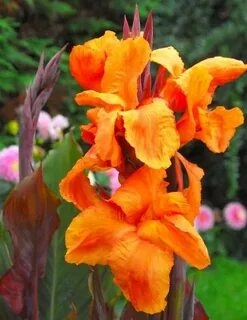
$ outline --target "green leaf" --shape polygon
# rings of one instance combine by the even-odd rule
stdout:
[[[56,149],[50,151],[47,156],[43,163],[43,170],[44,180],[48,187],[60,198],[59,188],[59,184],[62,179],[75,163],[82,155],[82,151],[79,146],[75,141],[71,132],[65,135],[64,140],[60,143]]]
[[[58,211],[60,218],[60,226],[53,239],[50,249],[45,277],[41,285],[40,292],[40,309],[41,319],[48,320],[57,320],[66,319],[74,305],[77,311],[79,319],[87,319],[87,315],[90,298],[87,281],[88,277],[88,266],[78,266],[66,263],[64,259],[65,253],[65,246],[64,241],[65,232],[74,216],[77,214],[77,210],[70,204],[63,201]],[[50,151],[43,164],[44,179],[49,188],[59,197],[59,183],[62,179],[75,163],[77,159],[81,157],[82,154],[71,133],[68,133],[65,137],[62,143],[54,150]]]

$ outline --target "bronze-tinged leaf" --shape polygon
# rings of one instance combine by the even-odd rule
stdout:
[[[13,265],[3,276],[0,280],[0,293],[14,314],[31,319],[38,319],[38,308],[37,304],[38,286],[39,279],[44,276],[46,264],[48,248],[53,235],[59,224],[59,219],[57,213],[57,208],[59,201],[49,190],[43,181],[41,168],[31,175],[23,179],[11,193],[6,202],[3,211],[3,217],[6,228],[9,232],[11,237],[13,249]]]
[[[137,312],[130,303],[127,303],[124,308],[121,316],[120,320],[149,320],[148,315],[142,312]]]
[[[184,320],[208,320],[209,318],[203,306],[197,298],[195,297],[194,292],[194,282],[192,285],[187,279],[185,287],[184,306]]]
[[[203,306],[199,301],[199,300],[196,299],[195,301],[194,310],[194,319],[192,320],[209,320],[209,318]]]

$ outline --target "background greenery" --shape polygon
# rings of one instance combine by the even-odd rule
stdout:
[[[63,55],[61,66],[61,76],[54,92],[46,107],[51,115],[61,113],[69,118],[71,123],[76,127],[86,120],[82,109],[76,107],[73,101],[74,94],[80,90],[71,77],[68,68],[68,55],[73,45],[83,42],[92,37],[101,35],[105,29],[111,29],[120,34],[123,16],[125,12],[130,22],[136,1],[114,0],[82,0],[68,0],[64,1],[50,0],[1,0],[0,5],[0,148],[17,143],[17,138],[6,125],[9,121],[17,118],[18,108],[23,102],[25,89],[32,79],[37,67],[40,54],[44,49],[47,59],[67,43],[67,53]],[[180,53],[187,67],[206,57],[220,55],[246,60],[247,36],[246,30],[247,16],[247,2],[242,0],[141,0],[138,5],[143,23],[149,11],[153,10],[155,27],[155,47],[173,45]],[[247,206],[247,131],[246,126],[242,126],[225,155],[211,154],[197,141],[183,151],[191,160],[197,162],[207,173],[203,181],[203,201],[212,206],[222,208],[229,200],[238,200]],[[198,280],[197,293],[206,306],[212,319],[240,320],[247,318],[244,307],[247,296],[247,289],[240,285],[247,282],[246,264],[241,265],[227,258],[216,258],[211,269],[196,276]],[[239,259],[246,259],[247,255],[246,243],[247,235],[246,229],[240,232],[223,230],[219,228],[217,234],[220,239],[226,239],[228,245],[227,249],[211,241],[209,233],[206,239],[214,254],[227,254]],[[236,82],[218,90],[213,105],[242,106],[247,115],[247,78],[243,77]],[[12,184],[0,181],[0,206]],[[77,130],[75,136],[80,137]]]

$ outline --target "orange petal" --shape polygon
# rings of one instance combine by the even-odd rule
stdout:
[[[88,177],[84,174],[84,170],[89,169],[96,169],[99,165],[99,167],[103,167],[104,163],[100,162],[95,156],[95,158],[85,155],[83,158],[79,159],[73,167],[67,174],[60,183],[59,188],[60,186],[60,194],[66,201],[71,202],[78,208],[82,210],[90,206],[99,202],[99,199],[94,188],[90,184]]]
[[[179,76],[182,72],[184,68],[184,64],[178,53],[176,49],[172,47],[168,47],[164,48],[158,49],[152,51],[150,60],[161,65],[166,69],[170,72],[169,73],[175,77]]]
[[[122,158],[121,149],[116,139],[115,134],[115,123],[119,113],[113,111],[111,112],[105,112],[104,110],[100,110],[98,114],[97,132],[95,138],[95,145],[96,151],[101,159],[104,161],[110,161],[112,167],[116,167],[121,164]]]
[[[230,58],[221,57],[219,56],[220,57],[209,58],[202,61],[198,63],[194,66],[201,66],[206,68],[211,76],[213,77],[213,84],[218,85],[224,85],[224,84],[234,80],[241,76],[243,73],[247,71],[247,65],[245,65],[242,61]]]
[[[196,132],[195,138],[200,140],[204,142],[211,151],[217,153],[225,151],[229,145],[231,139],[235,133],[235,129],[243,123],[244,119],[242,111],[238,107],[228,110],[221,106],[213,110],[208,112],[199,108],[199,116],[200,130]]]
[[[173,263],[173,256],[170,250],[162,250],[158,247],[146,241],[140,239],[134,234],[131,236],[126,237],[115,246],[110,256],[109,263],[113,273],[116,284],[119,285],[125,296],[132,304],[137,311],[143,311],[150,314],[156,313],[164,310],[166,303],[165,299],[169,290],[169,276]]]
[[[132,109],[136,107],[138,103],[137,92],[137,81],[139,77],[143,71],[149,60],[150,53],[151,51],[148,42],[144,39],[140,37],[134,39],[130,38],[122,41],[117,44],[113,49],[106,62],[105,67],[105,71],[104,76],[102,82],[102,91],[118,95],[125,101],[127,109]]]
[[[73,48],[69,58],[70,68],[71,73],[73,76],[82,87],[86,89],[91,89],[100,91],[101,85],[101,81],[104,74],[104,69],[105,63],[107,56],[112,49],[119,41],[116,37],[114,32],[106,31],[102,37],[90,40],[83,45],[78,45]]]
[[[136,222],[154,200],[157,196],[160,191],[161,190],[165,191],[166,184],[163,180],[165,176],[165,173],[163,169],[159,170],[155,170],[150,168],[146,166],[143,166],[126,179],[122,185],[113,195],[110,201],[116,204],[121,207],[124,212],[127,216],[129,222],[134,223]]]
[[[153,103],[142,106],[135,110],[131,110],[126,112],[121,112],[124,120],[124,126],[126,130],[126,139],[128,142],[135,150],[137,158],[152,168],[156,169],[167,168],[171,165],[170,159],[179,147],[179,137],[175,125],[175,119],[172,111],[167,106],[164,100],[160,99],[154,99]]]
[[[200,236],[194,228],[183,216],[178,214],[167,216],[160,221],[156,220],[149,220],[145,221],[139,225],[138,230],[138,236],[157,245],[158,245],[162,248],[169,248],[191,265],[201,269],[206,267],[210,264],[210,260],[207,249],[203,241]]]
[[[186,96],[182,89],[181,88],[177,83],[175,79],[171,78],[172,79],[168,79],[159,94],[159,97],[163,98],[168,102],[169,108],[173,110],[175,112],[184,112],[187,106]]]
[[[84,263],[92,265],[98,264],[106,264],[110,253],[117,241],[123,237],[126,233],[135,231],[135,227],[126,223],[120,218],[119,213],[109,205],[102,203],[97,206],[93,206],[85,210],[73,219],[66,232],[66,242],[67,252],[65,257],[67,262],[77,264]]]
[[[81,137],[83,140],[85,142],[89,144],[94,144],[95,140],[95,136],[97,131],[97,129],[96,125],[91,123],[92,124],[85,125],[81,125],[80,127],[81,133]]]
[[[154,204],[155,209],[155,216],[159,218],[161,218],[165,215],[173,213],[181,213],[186,216],[190,210],[190,205],[189,205],[187,200],[183,194],[182,192],[167,192],[169,193],[160,194],[160,195],[156,197],[156,200]]]
[[[125,103],[120,97],[115,94],[107,93],[102,93],[95,91],[91,90],[87,90],[76,95],[75,100],[78,105],[84,105],[102,107],[107,111],[118,110],[124,109],[125,107]]]
[[[187,220],[191,222],[193,225],[195,217],[198,215],[201,202],[201,180],[204,174],[203,170],[195,164],[192,163],[186,160],[180,153],[176,153],[176,156],[183,165],[187,173],[188,177],[188,188],[184,189],[183,193],[185,197],[190,205],[190,209],[185,216]]]
[[[177,123],[177,128],[180,134],[180,139],[182,144],[187,143],[193,139],[195,134],[196,128],[197,111],[199,107],[206,108],[209,103],[210,103],[212,98],[209,89],[212,78],[205,68],[201,67],[193,67],[185,72],[180,78],[176,81],[178,86],[182,89],[186,96],[187,100],[187,110]]]

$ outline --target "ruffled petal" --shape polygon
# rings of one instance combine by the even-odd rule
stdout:
[[[110,31],[106,31],[102,37],[90,40],[83,45],[78,45],[74,47],[71,52],[69,60],[70,66],[70,71],[73,76],[82,87],[86,89],[91,89],[95,90],[100,91],[101,87],[101,81],[104,74],[104,68],[106,59],[108,55],[112,49],[119,41],[116,37],[114,32]]]
[[[193,67],[185,72],[177,81],[177,84],[182,90],[185,93],[187,101],[187,108],[182,116],[177,123],[177,128],[179,132],[180,136],[181,143],[183,144],[187,143],[193,139],[196,131],[197,120],[197,116],[198,108],[201,107],[206,108],[211,101],[212,97],[209,89],[212,78],[205,68],[201,67]]]
[[[125,107],[125,103],[120,97],[115,94],[109,93],[101,93],[96,91],[90,90],[88,90],[77,94],[75,98],[76,103],[79,105],[99,107],[103,107],[106,111],[119,110],[124,109]]]
[[[124,126],[126,130],[126,139],[128,142],[135,150],[137,158],[152,168],[157,169],[169,167],[171,163],[170,159],[179,147],[179,137],[175,125],[175,119],[172,111],[167,106],[163,99],[155,99],[152,103],[142,106],[135,110],[131,110],[126,112],[122,112],[124,122]]]
[[[196,64],[194,67],[198,66],[206,68],[211,76],[213,77],[213,84],[216,85],[223,85],[236,79],[242,75],[243,73],[247,71],[247,65],[242,62],[242,61],[231,58],[227,58],[218,56],[220,57],[209,58],[202,61]]]
[[[118,116],[118,113],[113,111],[111,112],[105,112],[104,110],[100,110],[98,114],[97,125],[97,132],[95,138],[95,145],[96,151],[100,158],[104,161],[110,161],[112,167],[116,167],[120,165],[122,160],[122,156],[121,149],[116,139],[115,134],[115,126],[116,120]]]
[[[199,119],[200,129],[196,133],[195,138],[200,140],[204,142],[211,151],[216,153],[225,152],[230,143],[230,141],[234,135],[236,130],[235,129],[244,123],[244,119],[242,111],[236,107],[232,109],[228,110],[221,106],[220,106],[215,109],[211,111],[206,111],[199,108]]]
[[[126,233],[135,231],[135,227],[124,222],[121,218],[121,214],[115,209],[114,209],[108,204],[101,203],[96,206],[93,206],[85,210],[73,219],[66,232],[66,244],[67,252],[65,257],[67,262],[79,264],[84,263],[92,265],[99,264],[107,264],[108,257],[112,249],[118,240],[122,238]]]
[[[139,225],[138,230],[138,236],[157,245],[158,245],[162,248],[169,248],[191,265],[197,267],[198,269],[202,269],[206,267],[210,264],[210,260],[207,249],[203,241],[200,236],[192,225],[181,215],[177,214],[172,214],[174,215],[167,216],[160,221],[156,220],[151,220],[145,221]]]
[[[140,239],[134,234],[131,236],[126,237],[115,246],[111,253],[109,261],[110,266],[114,275],[114,279],[117,285],[119,285],[125,296],[132,304],[137,311],[143,311],[150,314],[156,313],[164,310],[166,303],[165,299],[169,290],[169,276],[173,263],[173,255],[170,250],[162,250],[158,247],[146,241]]]
[[[88,169],[92,169],[92,170],[105,167],[105,171],[107,168],[107,166],[95,156],[96,157],[85,155],[83,158],[79,159],[73,167],[67,174],[60,183],[59,187],[61,196],[68,202],[72,202],[75,206],[81,210],[86,208],[99,202],[99,199],[95,190],[90,184],[88,177],[84,174],[84,170]]]
[[[158,170],[152,169],[146,166],[143,166],[132,174],[113,195],[110,200],[112,202],[120,206],[126,215],[129,222],[134,223],[140,219],[141,215],[145,213],[145,211],[154,200],[158,193],[165,190],[166,185],[164,181],[165,173],[163,169]]]
[[[176,77],[180,75],[183,71],[184,67],[184,64],[176,49],[172,47],[167,47],[165,48],[157,49],[152,51],[150,60],[161,65],[166,69],[167,69],[172,76]]]
[[[185,169],[188,176],[188,187],[183,190],[183,193],[188,202],[190,206],[190,210],[188,210],[186,215],[184,215],[188,221],[192,224],[194,223],[194,218],[198,215],[201,202],[201,180],[204,174],[203,170],[195,164],[190,162],[183,157],[180,153],[176,153],[176,156],[183,165]]]
[[[151,50],[148,43],[145,39],[140,37],[134,39],[130,38],[122,41],[114,47],[106,62],[105,67],[105,71],[104,76],[102,80],[102,91],[118,95],[120,97],[125,101],[126,105],[126,109],[131,109],[135,108],[138,104],[137,91],[137,82],[138,78],[143,71],[149,60]]]

